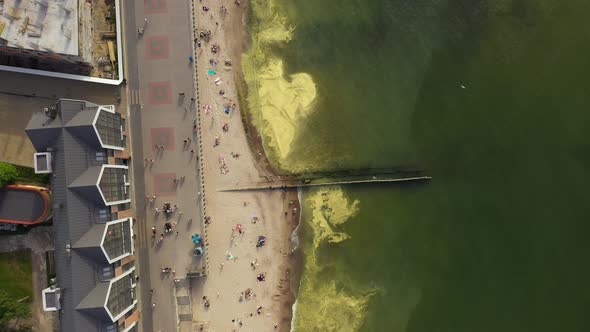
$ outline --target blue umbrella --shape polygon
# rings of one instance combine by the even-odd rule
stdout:
[[[193,234],[191,238],[193,243],[196,244],[202,243],[201,242],[202,240],[199,234],[195,233],[196,234]]]

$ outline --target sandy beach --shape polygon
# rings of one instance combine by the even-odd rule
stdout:
[[[204,1],[195,2],[195,36],[211,31],[208,36],[202,35],[194,44],[201,43],[197,48],[198,100],[202,149],[203,197],[204,213],[210,221],[206,227],[207,258],[209,275],[199,287],[193,289],[193,310],[197,321],[203,322],[205,330],[216,331],[286,331],[290,330],[291,308],[295,298],[291,284],[298,283],[296,255],[290,254],[290,237],[299,220],[299,205],[296,191],[269,190],[251,191],[223,191],[255,183],[277,179],[268,165],[254,128],[249,127],[247,117],[240,108],[236,84],[241,81],[240,58],[245,46],[246,31],[245,22],[247,9],[244,2],[238,5],[232,1]],[[265,246],[257,246],[260,235],[266,238]]]

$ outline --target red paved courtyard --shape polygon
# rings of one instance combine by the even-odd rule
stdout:
[[[159,145],[163,146],[165,151],[175,151],[174,128],[172,127],[163,127],[161,128],[151,128],[150,131],[151,136],[152,146]]]
[[[145,14],[167,14],[168,12],[167,4],[167,0],[144,0],[144,4]]]
[[[172,104],[172,89],[170,81],[165,81],[161,82],[148,82],[148,96],[150,105],[157,105]]]
[[[154,191],[157,196],[176,196],[176,185],[173,181],[176,177],[176,173],[159,173],[154,175]]]
[[[165,59],[169,58],[170,54],[169,39],[167,36],[154,36],[146,39],[146,60],[154,60]]]

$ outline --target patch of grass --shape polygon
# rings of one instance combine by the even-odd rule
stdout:
[[[32,280],[32,258],[31,253],[28,249],[23,251],[19,251],[6,253],[0,253],[0,290],[6,291],[17,300],[28,297],[31,301],[33,297]]]

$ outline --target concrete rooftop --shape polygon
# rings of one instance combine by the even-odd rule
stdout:
[[[26,49],[52,52],[70,55],[79,55],[78,34],[78,0],[5,0],[0,2],[0,39],[4,40],[7,46]]]

